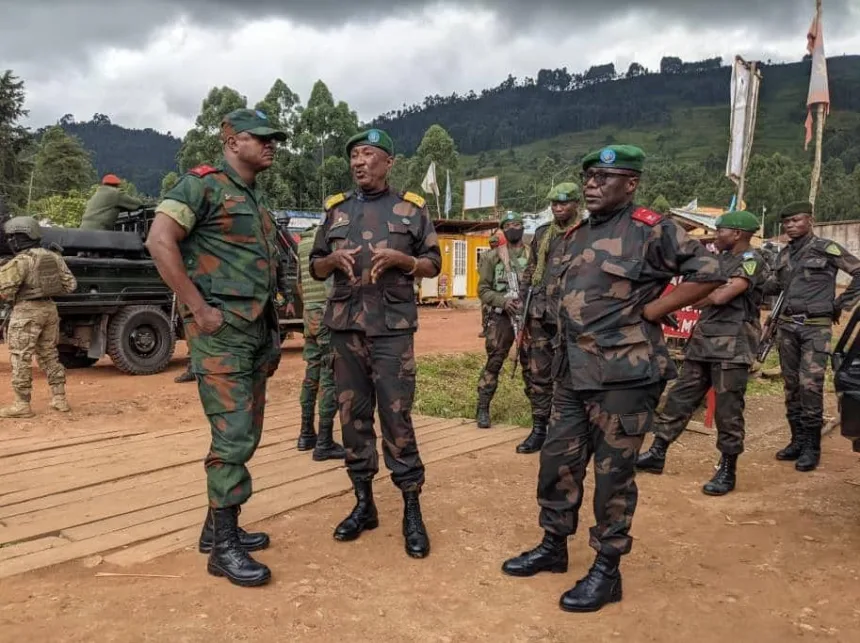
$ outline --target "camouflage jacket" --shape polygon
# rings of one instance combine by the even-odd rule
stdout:
[[[660,324],[648,322],[642,316],[645,305],[659,297],[674,276],[681,275],[689,282],[725,282],[718,259],[692,238],[675,222],[658,214],[631,204],[614,212],[598,215],[593,213],[566,233],[567,244],[563,261],[566,266],[560,283],[559,340],[566,348],[572,384],[576,390],[601,390],[636,387],[676,377],[677,372],[666,347]]]
[[[319,280],[314,270],[314,261],[324,258],[337,249],[362,249],[354,257],[353,275],[348,276],[336,268],[323,323],[336,331],[359,331],[371,336],[393,335],[414,332],[418,327],[417,310],[413,277],[398,269],[389,269],[379,276],[376,283],[371,283],[372,248],[392,248],[413,257],[429,259],[435,268],[434,277],[441,270],[441,254],[437,237],[423,198],[411,193],[397,193],[387,188],[378,194],[367,195],[357,191],[334,195],[325,201],[326,219],[317,231],[313,248],[310,254],[310,275]]]
[[[775,269],[765,288],[765,294],[776,294],[787,288],[785,300],[784,314],[805,314],[811,317],[832,317],[836,310],[852,309],[860,297],[860,261],[840,245],[811,234],[791,242],[777,256]],[[835,294],[836,278],[839,269],[853,276],[852,280],[845,292],[837,298]]]
[[[761,334],[760,309],[763,298],[763,286],[769,275],[766,259],[758,251],[751,249],[736,256],[729,253],[722,253],[719,258],[724,273],[728,278],[744,278],[749,284],[747,290],[724,305],[715,305],[704,307],[685,348],[685,356],[692,360],[750,365],[754,362]]]
[[[488,307],[501,309],[504,305],[508,288],[507,275],[503,259],[500,253],[500,247],[484,253],[479,268],[478,293],[482,303]],[[501,252],[508,252],[511,267],[518,276],[521,295],[524,299],[526,286],[523,277],[529,258],[528,247],[524,246],[517,250],[512,249],[507,244]]]
[[[20,252],[0,267],[0,299],[12,302],[48,298],[55,295],[73,292],[77,287],[77,281],[60,255],[43,248],[35,247]]]
[[[529,309],[529,318],[543,319],[545,323],[557,325],[557,313],[560,277],[566,266],[561,262],[565,252],[565,241],[563,232],[550,241],[546,264],[541,283],[531,286],[532,277],[537,267],[539,251],[545,236],[550,229],[550,223],[537,228],[532,239],[528,266],[523,276],[523,290],[532,287],[532,297]]]
[[[227,323],[239,329],[244,328],[261,316],[276,294],[281,258],[275,230],[276,224],[259,189],[249,187],[225,161],[216,167],[200,166],[186,173],[158,206],[156,210],[171,217],[189,233],[179,246],[187,273],[208,304],[221,310]],[[180,313],[185,319],[192,314],[185,305],[180,305]]]

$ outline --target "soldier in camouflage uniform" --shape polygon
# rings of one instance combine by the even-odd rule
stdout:
[[[268,583],[272,572],[248,553],[269,546],[266,533],[248,533],[238,527],[239,510],[252,494],[251,474],[246,466],[261,440],[268,378],[276,371],[281,356],[275,302],[279,256],[275,222],[255,178],[272,165],[277,141],[284,141],[287,135],[272,126],[263,112],[241,108],[226,115],[220,124],[224,159],[215,167],[204,165],[189,170],[159,204],[146,244],[163,279],[177,295],[201,402],[211,426],[211,447],[205,459],[209,505],[199,542],[199,551],[209,554],[207,569],[214,576],[225,576],[237,586],[254,586]]]
[[[637,469],[659,474],[663,471],[668,446],[679,437],[711,387],[716,391],[717,446],[722,455],[717,472],[703,488],[706,495],[725,495],[735,488],[737,459],[744,449],[744,400],[750,368],[753,364],[761,335],[760,309],[764,284],[769,275],[766,261],[760,253],[750,247],[750,239],[759,229],[759,220],[752,214],[745,211],[726,213],[717,220],[716,246],[721,252],[719,258],[729,282],[716,290],[696,305],[702,308],[701,315],[685,348],[685,358],[680,377],[670,391],[663,411],[657,417],[654,430],[655,438],[651,448],[640,456],[637,462]]]
[[[594,507],[596,524],[591,530],[590,545],[599,552],[589,573],[559,599],[562,610],[577,612],[595,611],[622,598],[619,558],[630,551],[632,542],[629,532],[638,497],[635,479],[635,461],[666,381],[677,376],[662,335],[660,321],[666,314],[702,299],[724,282],[718,260],[671,219],[632,204],[645,160],[641,149],[625,145],[608,147],[584,157],[582,185],[590,217],[567,230],[563,273],[560,286],[559,333],[555,342],[553,409],[547,439],[541,451],[537,493],[544,538],[537,547],[505,562],[502,571],[512,576],[530,576],[543,571],[564,573],[568,566],[567,539],[577,531],[586,468],[593,455],[595,476]],[[665,296],[660,297],[672,278],[682,274],[687,280]]]
[[[537,228],[531,243],[529,262],[523,276],[524,287],[530,287],[532,291],[529,309],[526,313],[528,365],[532,390],[531,397],[533,424],[532,432],[515,450],[519,453],[536,453],[540,450],[546,438],[552,402],[553,382],[551,371],[553,352],[551,344],[557,333],[558,288],[560,276],[565,266],[562,262],[565,245],[563,235],[568,228],[575,223],[581,198],[579,186],[574,183],[561,183],[550,190],[547,197],[551,204],[553,221]]]
[[[310,275],[321,281],[334,274],[334,281],[322,322],[331,330],[334,375],[348,471],[358,501],[352,511],[335,529],[334,538],[341,541],[355,540],[364,530],[378,527],[378,517],[372,494],[372,480],[378,472],[377,438],[373,428],[374,406],[378,408],[383,440],[383,454],[393,482],[403,492],[404,508],[402,527],[407,555],[421,559],[429,553],[430,543],[421,513],[419,496],[425,477],[411,418],[416,372],[413,339],[419,320],[413,287],[415,278],[434,278],[441,270],[441,256],[438,241],[423,198],[410,192],[396,193],[388,186],[388,174],[393,164],[394,144],[387,133],[372,128],[349,139],[346,151],[357,190],[331,196],[325,201],[326,220],[318,230],[310,257]]]
[[[302,413],[301,427],[297,445],[299,451],[313,450],[313,459],[317,461],[332,459],[344,459],[346,454],[342,446],[333,441],[334,417],[337,411],[330,344],[330,331],[322,322],[326,300],[331,287],[332,277],[322,283],[312,278],[309,271],[309,258],[314,242],[317,225],[302,232],[298,250],[300,265],[300,283],[303,305],[304,339],[303,356],[306,366],[300,397]],[[319,440],[314,429],[315,405],[319,393]]]
[[[481,318],[482,316],[481,325],[482,329],[478,336],[481,338],[486,338],[488,315],[491,309],[483,303],[481,303]],[[499,245],[499,240],[498,235],[494,233],[489,239],[489,244],[490,250],[495,250]],[[486,259],[487,253],[483,253],[479,262],[479,270],[480,272],[480,267],[485,259]]]
[[[476,414],[477,426],[481,428],[491,428],[490,405],[498,385],[499,374],[514,342],[515,336],[512,318],[521,319],[523,301],[509,295],[508,271],[514,272],[518,280],[521,298],[525,293],[523,275],[529,260],[529,249],[523,243],[523,224],[521,214],[510,212],[502,218],[501,227],[507,243],[486,253],[480,266],[478,290],[481,301],[488,308],[486,342],[487,361],[480,374],[477,387],[478,399]],[[521,350],[518,358],[522,366],[522,373],[527,397],[531,398],[531,384],[526,350]]]
[[[13,405],[0,409],[0,417],[15,418],[29,418],[35,415],[30,405],[32,393],[32,361],[35,356],[41,369],[45,372],[52,393],[51,408],[63,412],[70,411],[65,392],[65,371],[59,360],[57,345],[59,334],[59,320],[57,308],[51,297],[72,292],[77,288],[76,280],[59,254],[40,247],[41,232],[37,221],[31,217],[15,217],[5,222],[4,229],[9,247],[16,255],[0,268],[0,299],[13,305],[6,336],[11,362],[11,382],[15,398]]]
[[[834,320],[838,320],[843,310],[851,310],[860,297],[860,261],[837,243],[815,236],[812,230],[812,206],[808,201],[789,204],[781,212],[782,225],[791,242],[777,256],[775,270],[765,287],[765,294],[777,294],[785,290],[785,303],[778,325],[777,339],[791,439],[790,443],[775,455],[778,460],[795,462],[796,470],[806,472],[814,470],[819,465],[821,433],[823,422],[823,389]],[[853,276],[851,283],[842,295],[835,297],[836,277],[839,269]]]

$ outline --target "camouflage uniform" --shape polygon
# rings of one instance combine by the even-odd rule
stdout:
[[[498,378],[515,338],[513,325],[509,315],[504,309],[508,287],[505,264],[502,257],[503,252],[508,254],[511,269],[517,274],[522,298],[525,294],[523,277],[529,258],[528,248],[524,246],[516,250],[508,244],[504,246],[504,250],[496,249],[485,253],[479,272],[479,282],[478,289],[481,302],[488,307],[485,347],[487,354],[487,361],[480,374],[477,387],[478,397],[478,415],[482,415],[482,410],[487,411],[498,387]],[[530,399],[532,393],[527,351],[523,348],[518,357],[521,364],[526,396]],[[489,428],[489,422],[482,423],[478,421],[481,428]]]
[[[60,294],[73,292],[77,287],[76,280],[59,254],[39,247],[33,247],[22,251],[0,268],[0,299],[14,303],[6,333],[12,370],[11,381],[16,400],[13,405],[0,410],[0,417],[30,417],[34,415],[30,405],[32,393],[32,360],[34,355],[45,374],[52,393],[51,407],[64,412],[70,410],[65,395],[65,371],[59,360],[57,345],[59,334],[59,318],[57,308],[51,297]]]
[[[280,259],[273,218],[259,188],[249,188],[227,162],[216,167],[202,166],[192,169],[167,193],[157,210],[173,219],[189,233],[180,246],[188,276],[200,291],[207,303],[223,312],[224,324],[212,334],[202,333],[185,305],[179,304],[191,357],[191,369],[196,376],[201,403],[210,423],[212,441],[205,463],[210,507],[218,508],[242,505],[252,494],[251,477],[246,465],[253,455],[261,438],[265,402],[266,380],[277,368],[280,358],[278,323],[273,300],[277,287],[277,272]]]
[[[369,246],[393,248],[414,257],[430,259],[439,271],[441,256],[435,231],[422,198],[411,193],[399,194],[387,189],[378,194],[369,195],[356,191],[332,196],[326,202],[326,220],[318,230],[310,257],[310,274],[316,278],[313,261],[326,257],[334,250],[361,248],[361,252],[355,256],[354,283],[341,271],[337,270],[322,322],[331,330],[334,377],[348,470],[353,483],[371,481],[378,472],[377,438],[373,426],[374,406],[378,406],[386,467],[392,472],[392,480],[401,490],[420,489],[424,481],[424,466],[420,458],[411,418],[416,372],[413,344],[418,321],[412,277],[397,270],[386,270],[374,284],[370,278],[372,253]]]
[[[702,489],[707,495],[723,495],[734,489],[737,456],[744,451],[745,424],[744,419],[745,397],[750,368],[754,361],[761,335],[760,308],[763,297],[763,286],[769,274],[766,259],[754,249],[736,255],[725,251],[719,257],[725,276],[747,280],[748,289],[724,305],[712,305],[704,308],[685,349],[685,358],[680,377],[670,390],[663,411],[657,415],[654,428],[655,444],[638,459],[637,468],[654,473],[662,473],[667,447],[678,438],[712,386],[716,394],[717,447],[722,456],[719,468],[713,479]]]
[[[820,458],[820,443],[823,420],[823,389],[832,333],[832,320],[843,310],[850,310],[860,297],[860,261],[838,244],[811,234],[792,241],[777,255],[775,272],[766,286],[766,293],[775,294],[787,288],[783,311],[779,321],[777,338],[781,370],[784,382],[787,417],[791,432],[791,443],[776,455],[779,460],[798,460],[795,467],[803,471],[814,469]],[[836,275],[839,269],[851,275],[853,281],[838,299],[835,295]]]
[[[309,269],[309,257],[314,244],[315,229],[311,228],[302,233],[298,249],[300,261],[303,306],[304,340],[302,356],[306,366],[300,397],[302,413],[302,424],[298,444],[299,451],[314,448],[314,458],[320,460],[326,454],[341,458],[345,456],[341,447],[332,442],[334,419],[337,409],[330,343],[331,331],[322,323],[327,296],[331,289],[332,277],[322,283],[312,278]],[[315,406],[319,392],[319,443],[314,430]]]

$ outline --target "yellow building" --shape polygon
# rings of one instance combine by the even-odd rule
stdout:
[[[478,268],[481,255],[489,249],[489,236],[498,226],[498,221],[481,221],[440,219],[433,222],[438,236],[442,259],[441,273],[434,279],[421,279],[418,291],[419,301],[425,303],[456,299],[474,299],[478,297]]]

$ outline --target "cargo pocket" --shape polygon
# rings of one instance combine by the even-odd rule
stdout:
[[[702,351],[712,358],[719,360],[727,360],[735,357],[738,349],[738,335],[741,331],[740,325],[726,322],[708,322],[699,326],[698,330],[703,338]]]
[[[624,434],[630,436],[642,436],[651,428],[653,411],[644,411],[639,413],[625,414],[619,416],[619,421]]]
[[[223,301],[228,311],[249,322],[253,322],[256,318],[255,309],[254,288],[252,283],[246,281],[212,278],[210,292],[218,300]],[[211,335],[215,335],[225,327],[225,323]]]
[[[605,281],[598,287],[596,293],[590,293],[588,299],[592,300],[596,297],[608,297],[616,299],[629,299],[631,288],[629,282],[639,281],[643,267],[643,261],[639,259],[628,259],[614,258],[605,260],[600,265],[601,270],[608,275],[612,275],[611,284],[607,289]]]
[[[343,330],[347,329],[350,323],[351,302],[353,291],[351,287],[347,286],[335,286],[330,294],[326,303],[326,308],[323,323],[333,330]]]
[[[651,344],[640,325],[632,325],[596,334],[595,341],[600,358],[601,384],[616,384],[641,381],[652,379],[653,369],[651,361]]]
[[[386,328],[390,330],[407,330],[417,328],[417,311],[414,292],[411,284],[387,285],[383,292],[385,307],[385,318]]]
[[[388,247],[395,250],[411,255],[413,245],[413,241],[415,237],[409,225],[401,223],[387,222],[388,234]]]

